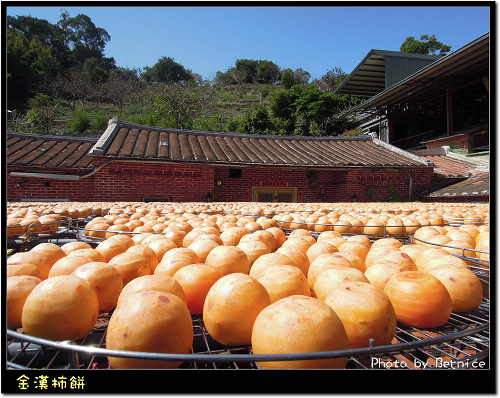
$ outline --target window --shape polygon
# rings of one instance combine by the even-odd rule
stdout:
[[[314,170],[308,170],[307,173],[307,178],[310,180],[315,180],[317,177],[316,171]]]
[[[229,172],[229,177],[232,178],[242,178],[242,169],[230,169]]]

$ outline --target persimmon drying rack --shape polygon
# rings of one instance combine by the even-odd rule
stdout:
[[[459,368],[489,368],[490,315],[489,294],[489,262],[458,255],[471,263],[471,268],[481,280],[486,290],[481,305],[476,310],[465,313],[453,313],[446,324],[438,328],[424,329],[407,326],[398,322],[396,335],[391,345],[377,346],[375,341],[369,348],[322,352],[285,354],[253,355],[250,345],[240,346],[226,346],[219,343],[212,338],[206,329],[201,315],[192,315],[194,337],[191,352],[187,354],[172,354],[108,350],[105,345],[107,326],[111,313],[101,314],[94,328],[85,338],[78,341],[66,341],[58,342],[27,335],[19,331],[7,330],[7,369],[109,369],[107,357],[111,356],[168,361],[182,361],[182,369],[259,369],[258,362],[273,361],[287,361],[313,359],[348,357],[346,369],[367,369],[396,368],[400,369]],[[70,230],[74,230],[77,239],[96,243],[87,238],[77,220],[70,224]],[[413,241],[414,237],[410,234],[402,239]]]
[[[253,355],[250,346],[227,347],[213,340],[205,328],[201,316],[192,316],[194,336],[193,346],[190,354],[168,354],[109,350],[105,348],[106,329],[110,314],[102,314],[92,332],[85,338],[78,342],[71,341],[57,342],[26,335],[19,332],[7,331],[7,367],[13,369],[108,369],[107,356],[117,356],[138,359],[150,359],[168,361],[183,361],[181,368],[194,369],[258,369],[257,361],[282,361],[342,357],[348,357],[347,368],[360,369],[376,369],[387,367],[412,369],[422,367],[426,364],[427,368],[447,366],[468,368],[482,360],[489,368],[489,300],[485,299],[477,310],[463,314],[453,313],[445,325],[439,328],[425,330],[398,324],[395,344],[358,349],[338,351],[290,354]]]

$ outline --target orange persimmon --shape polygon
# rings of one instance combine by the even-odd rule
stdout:
[[[444,285],[439,279],[428,273],[420,271],[404,271],[395,274],[385,285],[384,290],[388,296],[396,312],[398,321],[406,324],[412,326],[424,328],[438,327],[444,325],[448,320],[452,311],[452,300],[448,291]]]
[[[179,269],[173,276],[181,286],[185,294],[187,306],[191,315],[198,315],[203,313],[203,306],[208,292],[215,282],[225,275],[218,269],[209,265],[199,263],[187,265]]]

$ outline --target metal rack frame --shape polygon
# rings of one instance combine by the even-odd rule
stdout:
[[[489,369],[490,313],[489,298],[486,294],[480,307],[473,311],[465,313],[452,313],[446,324],[439,328],[421,329],[398,323],[396,336],[390,345],[377,346],[375,341],[369,348],[322,352],[287,354],[253,355],[250,345],[229,347],[219,343],[212,338],[206,329],[201,315],[192,316],[194,337],[191,352],[187,354],[171,354],[109,350],[106,346],[106,335],[108,322],[112,313],[101,314],[93,330],[83,340],[56,342],[27,335],[19,331],[7,330],[7,369],[109,369],[108,356],[183,362],[180,368],[187,369],[259,369],[258,362],[267,361],[287,361],[313,359],[348,357],[346,369],[374,369],[387,368],[426,369],[435,368],[439,369],[476,368],[483,364]],[[458,256],[474,263],[471,268],[489,288],[489,263],[478,259],[464,256]],[[76,220],[69,223],[70,229],[75,232],[77,240],[85,240],[83,229],[77,225],[87,220]],[[415,238],[410,234],[402,238],[412,242]],[[367,235],[371,238],[381,238]]]
[[[70,223],[72,219],[69,217],[61,216],[61,220],[48,223],[34,223],[26,227],[27,231],[21,233],[15,234],[9,234],[9,229],[16,228],[11,226],[6,226],[7,230],[6,239],[21,239],[27,233],[33,238],[38,238],[52,237],[66,233],[69,229]],[[55,230],[54,229],[46,231],[34,232],[28,232],[28,229],[33,225],[37,227],[53,226],[57,226]]]
[[[191,352],[187,354],[170,354],[111,350],[104,348],[108,321],[111,315],[107,313],[101,315],[96,326],[88,336],[82,340],[57,342],[26,335],[20,332],[7,330],[7,367],[13,369],[108,369],[107,357],[111,356],[168,361],[182,361],[181,369],[259,369],[257,362],[264,361],[280,361],[348,357],[347,368],[362,369],[376,369],[381,367],[414,369],[443,367],[470,368],[482,360],[489,368],[489,300],[485,298],[477,310],[466,313],[453,313],[447,323],[439,328],[421,329],[398,323],[396,336],[392,344],[383,346],[374,345],[368,348],[309,353],[256,355],[252,353],[250,345],[229,347],[215,341],[206,330],[202,316],[192,316],[194,336]]]
[[[402,243],[407,244],[411,243],[412,235],[416,229],[423,227],[420,225],[406,225],[402,228],[410,228],[410,232],[398,233],[392,233],[388,232],[388,228],[396,228],[398,227],[382,225],[384,226],[374,226],[372,227],[383,228],[383,234],[367,234],[364,232],[358,232],[346,233],[342,232],[342,236],[350,237],[356,235],[362,235],[367,237],[372,241],[385,238],[394,238],[400,240]],[[313,228],[317,225],[330,228],[332,231],[336,227],[346,227],[345,225],[335,224],[309,223],[291,221],[275,220],[278,224],[279,228],[283,230],[287,236],[297,229],[304,229],[309,231],[311,235],[316,238],[322,233],[307,228],[312,226]],[[290,228],[286,226],[289,224],[303,225],[305,227],[299,228]],[[366,225],[354,225],[351,227],[365,229],[363,228],[372,226],[368,224]],[[436,226],[448,226],[447,222],[443,223]]]

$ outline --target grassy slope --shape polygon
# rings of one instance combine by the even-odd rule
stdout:
[[[230,87],[196,87],[188,89],[211,104],[211,110],[204,112],[201,118],[208,120],[215,117],[220,121],[219,126],[223,126],[231,117],[240,116],[253,109],[262,102],[268,101],[272,94],[282,89],[281,86],[273,86],[257,84],[245,84],[241,86],[234,85]],[[77,104],[77,110],[82,110],[92,114],[98,112],[109,119],[114,116],[118,116],[123,120],[139,122],[144,119],[150,110],[146,105],[143,109],[138,103],[128,103],[121,113],[117,107],[110,103],[94,103],[90,102],[83,105]],[[61,101],[57,107],[55,120],[52,130],[52,134],[66,134],[79,135],[70,131],[70,126],[75,114],[65,102]],[[21,132],[31,132],[31,127],[26,115],[22,115],[16,123],[9,123],[9,128]],[[99,129],[92,131],[87,131],[81,135],[98,136],[103,132]]]

